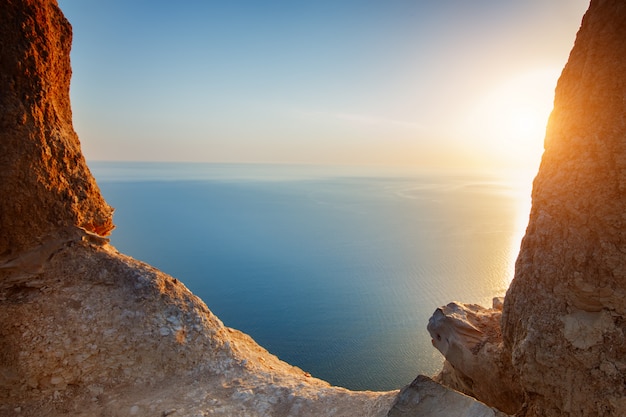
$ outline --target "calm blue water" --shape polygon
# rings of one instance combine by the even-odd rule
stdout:
[[[250,334],[257,342],[282,359],[336,385],[356,389],[385,390],[399,388],[409,383],[418,373],[435,374],[443,361],[431,344],[425,325],[435,308],[452,300],[490,305],[493,296],[503,295],[510,279],[528,209],[526,189],[505,176],[433,172],[378,172],[346,168],[246,165],[123,163],[91,162],[91,168],[108,202],[116,208],[112,242],[120,251],[151,264],[183,281],[225,324]]]

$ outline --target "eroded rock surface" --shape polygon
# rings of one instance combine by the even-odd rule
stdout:
[[[354,392],[332,386],[282,361],[259,346],[247,335],[226,327],[179,281],[147,265],[120,254],[105,242],[96,242],[77,233],[76,238],[62,243],[37,274],[20,274],[15,271],[0,271],[0,376],[0,415],[43,416],[92,416],[96,415],[119,416],[194,416],[198,415],[299,416],[321,415],[338,416],[385,416],[398,392]]]
[[[69,58],[71,42],[71,28],[54,1],[2,1],[0,15],[0,167],[0,267],[24,250],[39,245],[65,227],[77,225],[100,235],[107,235],[113,227],[112,210],[103,200],[82,156],[78,139],[72,125],[69,91],[71,72]]]
[[[626,416],[626,3],[620,0],[593,0],[585,16],[567,64],[558,82],[553,111],[549,121],[545,142],[545,152],[534,184],[530,220],[516,265],[515,277],[505,299],[503,318],[504,347],[509,353],[526,395],[528,416]]]
[[[502,312],[502,298],[495,298],[493,307],[489,309],[475,304],[465,304],[454,302],[437,309],[429,321],[428,328],[433,344],[446,358],[443,369],[435,380],[449,387],[474,397],[483,402],[513,415],[521,408],[524,397],[516,375],[511,366],[510,361],[503,350],[500,323]]]
[[[516,264],[515,276],[505,298],[501,321],[502,341],[492,340],[475,320],[477,311],[474,306],[457,304],[444,307],[436,312],[431,327],[435,344],[448,359],[441,380],[491,404],[495,401],[482,388],[494,384],[494,375],[504,386],[510,383],[510,377],[489,373],[488,367],[494,364],[498,371],[513,372],[512,380],[521,387],[524,405],[517,415],[528,417],[621,416],[626,414],[626,2],[615,0],[593,0],[584,18],[573,49],[557,85],[554,106],[547,128],[544,153],[538,175],[534,182],[530,220]]]

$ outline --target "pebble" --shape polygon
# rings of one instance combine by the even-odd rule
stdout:
[[[53,376],[50,381],[52,385],[58,385],[64,382],[64,378],[60,376]]]

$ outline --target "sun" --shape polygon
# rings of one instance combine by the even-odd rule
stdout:
[[[537,167],[543,149],[543,141],[548,118],[552,107],[555,86],[559,70],[546,69],[526,72],[511,77],[495,85],[478,98],[468,112],[467,133],[484,151],[489,158],[494,158],[507,165],[528,168]]]
[[[505,125],[511,129],[510,133],[512,137],[516,137],[523,141],[526,138],[538,137],[541,135],[544,128],[543,118],[544,114],[534,107],[528,106],[521,106],[517,108],[513,107],[508,115],[508,120],[505,120]]]

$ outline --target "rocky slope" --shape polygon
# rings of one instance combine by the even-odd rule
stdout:
[[[367,416],[384,416],[397,393],[357,393],[335,387],[277,359],[244,334],[226,327],[179,281],[149,266],[117,253],[111,246],[77,228],[73,237],[54,240],[54,248],[36,275],[18,270],[0,274],[0,319],[3,325],[0,331],[0,414],[37,416],[46,415],[173,415],[177,416],[214,415],[304,416],[308,415]]]

